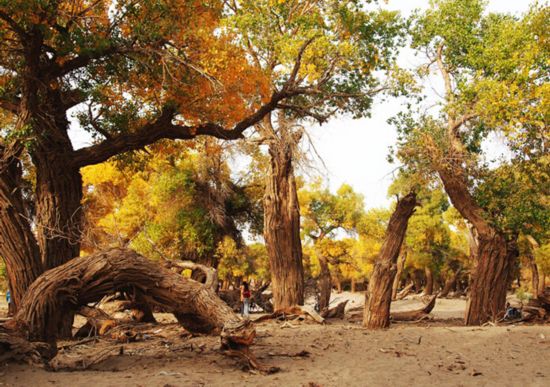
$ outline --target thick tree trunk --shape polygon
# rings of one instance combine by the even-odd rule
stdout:
[[[373,273],[371,277],[366,297],[363,325],[370,329],[384,328],[389,326],[390,318],[390,310],[392,287],[393,282],[396,271],[396,262],[406,231],[409,218],[413,214],[416,203],[416,195],[412,193],[406,196],[398,202],[395,210],[390,219],[383,244],[379,255],[376,261]]]
[[[456,165],[451,168],[442,168],[438,171],[452,203],[462,216],[468,220],[475,230],[477,245],[471,244],[475,248],[476,266],[472,274],[472,280],[470,284],[470,294],[465,319],[467,325],[477,325],[496,318],[500,314],[504,312],[506,300],[506,292],[509,284],[511,271],[516,258],[516,249],[508,253],[506,238],[487,221],[483,210],[476,202],[469,191],[463,168]]]
[[[323,311],[325,309],[329,307],[332,287],[331,284],[331,276],[328,263],[325,257],[321,256],[319,259],[320,268],[319,281],[318,279],[320,295],[319,300],[319,310]]]
[[[303,305],[304,299],[304,278],[302,258],[302,249],[300,235],[300,215],[292,162],[292,152],[291,147],[280,143],[272,143],[269,148],[270,158],[270,168],[264,200],[264,236],[269,257],[272,278],[273,302],[275,310],[287,308],[296,305]]]
[[[133,293],[137,289],[143,296],[142,300],[150,306],[157,306],[166,311],[174,313],[178,319],[187,329],[202,332],[222,329],[227,323],[238,324],[241,320],[212,290],[197,282],[183,277],[170,271],[130,250],[114,249],[102,253],[76,258],[59,267],[47,271],[35,281],[27,291],[20,309],[10,324],[18,329],[26,331],[29,340],[54,343],[58,337],[57,326],[67,313],[74,314],[81,306],[101,300],[104,296],[119,292]]]
[[[399,258],[397,264],[397,269],[395,277],[393,282],[392,289],[392,300],[395,300],[397,295],[401,280],[402,271],[403,271],[406,259],[406,252],[403,252]]]
[[[472,278],[470,289],[470,297],[468,303],[465,320],[467,325],[478,325],[490,320],[496,320],[503,311],[506,301],[506,293],[511,279],[510,276],[513,264],[517,255],[507,252],[507,244],[505,238],[500,234],[496,234],[491,237],[479,236],[478,253],[477,251],[478,259],[477,266]]]
[[[423,294],[426,295],[431,295],[433,294],[434,282],[433,273],[430,267],[426,267],[425,269],[426,281]]]
[[[28,215],[24,205],[21,190],[21,168],[15,155],[8,155],[9,150],[0,147],[0,156],[6,156],[0,166],[0,256],[5,260],[8,281],[11,292],[13,307],[17,311],[25,292],[32,283],[43,271],[38,245],[26,216]]]

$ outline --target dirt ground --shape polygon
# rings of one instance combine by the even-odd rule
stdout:
[[[219,339],[209,336],[190,336],[166,315],[157,315],[163,323],[151,328],[141,341],[128,344],[116,344],[104,338],[97,343],[86,343],[64,351],[67,357],[77,357],[102,347],[122,346],[125,354],[115,356],[84,371],[52,373],[25,365],[9,364],[0,366],[0,385],[15,386],[291,386],[431,386],[550,386],[550,325],[517,325],[474,327],[463,327],[459,319],[464,312],[465,300],[438,300],[434,312],[434,320],[415,324],[409,323],[395,324],[388,330],[373,332],[362,329],[360,325],[340,320],[332,320],[323,325],[307,322],[289,322],[270,321],[257,324],[258,337],[252,350],[265,365],[281,367],[281,371],[271,375],[263,375],[246,370],[239,361],[225,356],[219,352]],[[405,309],[420,305],[420,300],[410,299],[395,304],[395,309]],[[337,295],[353,299],[351,307],[359,305],[362,299],[353,295]]]

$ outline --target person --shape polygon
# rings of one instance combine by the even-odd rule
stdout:
[[[244,317],[248,317],[249,315],[250,301],[251,293],[250,291],[249,284],[245,281],[244,280],[240,288],[240,296],[242,304],[243,302],[242,314]]]
[[[13,307],[12,302],[10,289],[8,289],[6,293],[6,299],[8,306],[8,316],[12,316],[13,314]]]

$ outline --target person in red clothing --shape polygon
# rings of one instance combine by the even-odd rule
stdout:
[[[240,297],[241,301],[243,304],[242,311],[242,315],[245,317],[249,317],[250,301],[251,294],[248,282],[244,281],[243,282],[240,288]]]

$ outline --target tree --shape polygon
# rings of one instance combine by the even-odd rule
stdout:
[[[481,156],[483,139],[496,132],[504,134],[512,152],[536,157],[541,154],[544,127],[545,95],[548,89],[543,80],[547,75],[543,64],[549,50],[544,45],[548,32],[544,21],[548,16],[548,8],[536,5],[519,20],[507,15],[484,15],[484,2],[477,0],[442,0],[434,2],[429,10],[413,18],[411,31],[414,48],[428,57],[429,63],[421,69],[420,78],[427,76],[433,65],[444,86],[444,100],[438,113],[431,115],[425,113],[401,115],[398,124],[401,135],[400,158],[413,169],[434,172],[439,176],[452,203],[473,228],[477,242],[475,252],[477,262],[470,289],[470,295],[465,322],[471,326],[495,318],[504,310],[506,293],[517,253],[515,232],[509,233],[494,221],[488,208],[473,192],[482,181],[486,169]]]
[[[338,231],[353,232],[363,215],[363,199],[362,195],[355,193],[350,185],[343,184],[334,195],[326,188],[322,188],[321,183],[317,182],[299,192],[299,196],[302,218],[302,227],[304,236],[312,241],[320,267],[319,280],[320,298],[318,307],[322,310],[329,306],[332,284],[329,266],[330,260],[334,262],[343,256],[348,254],[345,248],[334,254],[335,246],[332,240]]]
[[[401,23],[396,13],[383,11],[367,12],[360,1],[352,0],[341,1],[327,0],[313,2],[305,1],[248,1],[228,2],[229,14],[227,25],[237,30],[241,45],[248,53],[256,66],[270,81],[270,91],[279,87],[282,79],[288,78],[292,86],[301,91],[300,95],[276,104],[285,111],[267,115],[256,126],[259,137],[254,140],[267,144],[270,159],[264,203],[264,236],[270,260],[275,309],[303,303],[303,269],[300,233],[300,216],[294,171],[299,155],[299,143],[304,134],[304,121],[325,122],[336,114],[351,113],[357,118],[368,114],[374,95],[390,88],[390,84],[380,84],[375,70],[389,71],[401,31]],[[401,91],[401,83],[393,82],[395,92]],[[288,59],[298,57],[300,61],[293,63]]]
[[[260,121],[286,99],[303,93],[293,76],[282,80],[278,88],[267,88],[264,75],[248,63],[245,52],[233,43],[236,36],[219,27],[223,6],[221,1],[206,2],[173,0],[153,1],[102,1],[86,2],[18,0],[0,3],[0,48],[3,53],[0,63],[0,108],[3,126],[0,146],[0,223],[0,253],[6,264],[14,301],[17,306],[29,285],[44,271],[79,255],[81,234],[82,167],[99,163],[122,153],[140,149],[161,139],[188,139],[203,135],[227,139],[241,138],[244,130]],[[96,138],[93,145],[75,151],[69,137],[69,113],[76,111],[80,124]],[[32,177],[32,184],[21,184],[22,179]]]
[[[403,240],[405,236],[409,219],[412,215],[417,204],[415,193],[411,193],[397,201],[395,209],[389,221],[382,247],[376,260],[366,296],[363,321],[363,325],[370,329],[374,329],[385,328],[389,326],[390,310],[392,290],[392,286],[396,272],[396,264]]]

